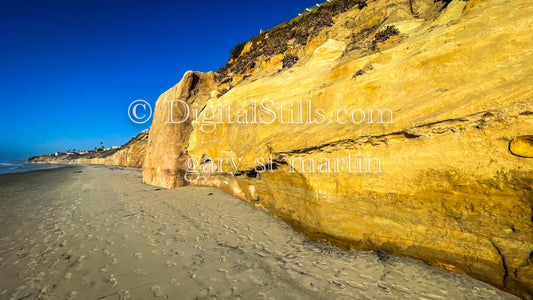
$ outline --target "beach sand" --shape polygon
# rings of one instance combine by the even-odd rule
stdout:
[[[176,190],[166,190],[142,184],[140,170],[99,166],[81,166],[14,174],[0,175],[0,299],[283,299],[518,299],[493,287],[463,275],[427,265],[420,261],[369,252],[344,252],[332,246],[315,242],[292,231],[289,226],[265,212],[214,188],[187,187]]]

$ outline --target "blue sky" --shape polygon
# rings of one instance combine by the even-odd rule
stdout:
[[[293,0],[249,1],[123,1],[111,0],[29,1],[3,1],[0,11],[0,88],[1,94],[0,125],[4,134],[0,139],[0,160],[25,159],[33,155],[73,149],[93,149],[102,141],[105,146],[119,145],[149,126],[149,122],[141,126],[131,122],[127,114],[128,105],[135,99],[144,99],[153,105],[161,93],[177,83],[186,70],[216,71],[228,61],[231,47],[258,34],[260,29],[267,29],[291,19],[306,8],[314,5],[316,1]]]

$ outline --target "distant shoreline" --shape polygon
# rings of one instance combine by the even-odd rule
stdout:
[[[35,163],[24,161],[12,161],[10,162],[6,162],[0,163],[0,175],[23,173],[53,169],[69,166],[67,164],[55,163]]]

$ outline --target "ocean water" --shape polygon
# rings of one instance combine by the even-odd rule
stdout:
[[[0,162],[0,174],[15,173],[26,172],[35,170],[46,169],[61,167],[63,165],[53,164],[30,164],[23,160],[14,160],[7,162]]]

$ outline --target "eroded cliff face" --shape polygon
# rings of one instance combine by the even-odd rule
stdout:
[[[188,142],[192,129],[192,122],[211,97],[212,93],[216,88],[214,72],[206,73],[188,71],[179,83],[161,95],[156,103],[154,111],[154,117],[146,155],[146,161],[143,167],[143,183],[169,188],[181,187],[185,184],[184,175],[188,156],[187,151]],[[184,102],[173,101],[179,100]]]
[[[44,155],[30,158],[27,162],[34,163],[69,164],[82,164],[105,165],[109,165],[131,167],[141,168],[143,166],[146,155],[147,144],[148,140],[149,132],[145,131],[140,133],[118,149],[107,150],[105,151],[91,152],[87,154],[74,154],[70,155],[66,154],[58,156],[52,155]]]
[[[187,184],[217,186],[283,219],[299,231],[317,240],[325,240],[347,249],[372,249],[422,259],[429,263],[470,275],[527,299],[533,294],[533,165],[532,157],[533,113],[533,8],[528,1],[471,0],[436,4],[432,1],[375,1],[353,6],[333,17],[333,23],[311,32],[303,44],[297,35],[280,54],[276,49],[250,55],[269,42],[249,42],[240,56],[232,59],[216,82],[213,74],[187,73],[178,85],[161,96],[157,103],[143,176],[146,183],[172,188]],[[203,109],[196,123],[168,124],[168,99],[200,104]],[[379,122],[377,110],[369,117],[370,109],[381,109],[384,113],[383,122]],[[192,84],[192,74],[204,79]],[[274,115],[259,106],[265,102]],[[287,52],[299,57],[287,60]],[[187,171],[187,161],[196,160]],[[335,119],[341,109],[342,120]],[[188,171],[191,182],[184,181]],[[319,109],[323,118],[313,113]],[[352,111],[355,120],[348,120]]]

